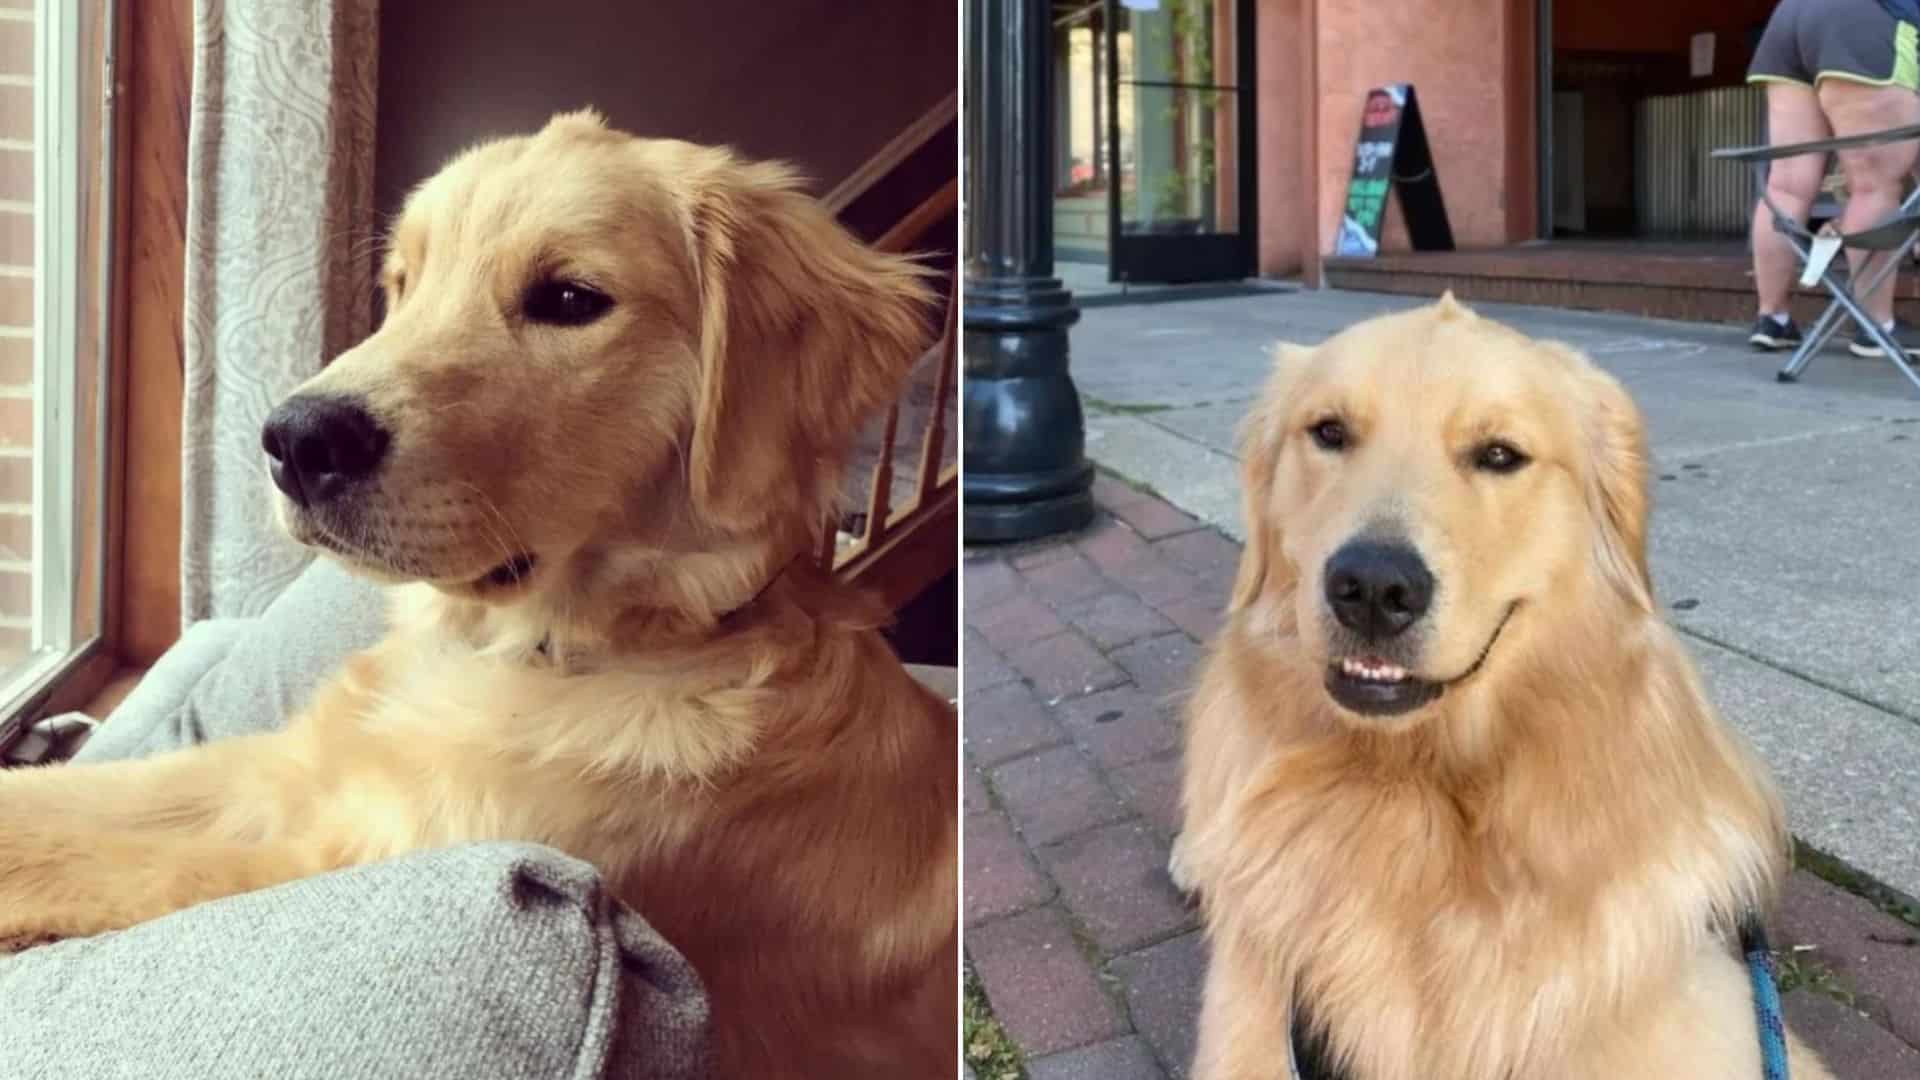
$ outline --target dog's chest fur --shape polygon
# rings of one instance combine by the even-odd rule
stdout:
[[[1295,1002],[1327,1029],[1353,1080],[1565,1075],[1561,1062],[1593,1032],[1618,1025],[1635,1000],[1658,998],[1647,989],[1679,979],[1714,942],[1717,882],[1688,880],[1672,866],[1718,867],[1758,855],[1753,850],[1713,850],[1713,829],[1622,828],[1621,809],[1581,799],[1525,800],[1530,815],[1515,817],[1515,802],[1498,774],[1478,784],[1439,781],[1417,769],[1356,753],[1338,738],[1275,752],[1233,811],[1225,832],[1242,839],[1226,852],[1208,896],[1212,923],[1230,939],[1253,934]],[[1671,819],[1688,820],[1702,808],[1675,804]]]

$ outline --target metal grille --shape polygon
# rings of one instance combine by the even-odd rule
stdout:
[[[1635,184],[1640,231],[1646,234],[1693,237],[1746,235],[1757,196],[1749,169],[1707,159],[1709,150],[1754,145],[1764,141],[1765,96],[1763,87],[1749,85],[1643,99],[1637,106]]]

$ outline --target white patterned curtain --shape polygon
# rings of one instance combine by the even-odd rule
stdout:
[[[301,570],[308,556],[275,531],[258,431],[268,412],[287,392],[368,332],[371,315],[371,231],[379,0],[195,0],[195,57],[188,165],[182,572],[182,621],[257,613]]]

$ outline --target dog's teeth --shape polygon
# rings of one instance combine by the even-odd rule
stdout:
[[[1409,677],[1407,671],[1401,667],[1383,662],[1374,663],[1355,658],[1344,658],[1341,662],[1342,671],[1349,676],[1379,682],[1394,682],[1403,681]]]

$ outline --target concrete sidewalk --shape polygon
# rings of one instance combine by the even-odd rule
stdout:
[[[1074,333],[1074,374],[1088,405],[1089,455],[1143,490],[1102,477],[1100,521],[1083,535],[1022,547],[970,551],[966,567],[967,947],[969,962],[1037,1080],[1181,1076],[1187,1063],[1204,954],[1192,915],[1163,875],[1178,771],[1178,697],[1226,599],[1241,536],[1232,431],[1266,371],[1265,346],[1277,339],[1311,343],[1352,322],[1411,302],[1367,294],[1307,293],[1091,309]],[[1794,387],[1772,381],[1777,358],[1747,353],[1737,330],[1585,313],[1487,307],[1483,313],[1582,347],[1623,378],[1648,415],[1657,460],[1653,550],[1656,584],[1694,648],[1715,697],[1778,771],[1796,834],[1910,898],[1920,895],[1920,625],[1911,612],[1920,596],[1920,399],[1890,367],[1829,353]],[[1795,958],[1789,1015],[1844,1076],[1876,1080],[1920,1076],[1920,946],[1912,928],[1805,872],[1794,878],[1774,943]]]

